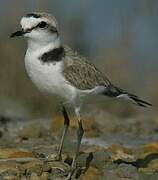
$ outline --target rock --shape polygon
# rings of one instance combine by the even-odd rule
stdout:
[[[119,180],[128,179],[135,180],[139,180],[139,177],[137,169],[133,166],[128,164],[129,165],[125,164],[120,164],[117,168],[111,169],[106,169],[104,173],[103,179],[106,180]]]
[[[88,156],[88,154],[86,153],[80,153],[80,154],[77,160],[77,165],[80,167],[85,167],[86,165],[86,160]]]
[[[2,162],[4,163],[0,163],[0,179],[19,179],[20,172],[19,171],[17,167],[17,164],[14,162]]]
[[[36,173],[32,173],[30,177],[30,180],[41,180],[41,179]]]
[[[90,165],[97,168],[97,169],[102,170],[105,165],[106,162],[109,161],[110,161],[110,157],[108,153],[106,151],[102,150],[98,151],[95,151],[97,152],[91,151],[87,153],[83,152],[82,154],[81,152],[77,160],[77,164],[81,167],[85,167],[86,163],[86,160],[89,155],[89,153],[93,152],[92,155],[93,153],[93,157],[91,162]]]
[[[33,152],[34,155],[39,158],[45,159],[46,158],[50,158],[50,159],[47,160],[50,160],[51,159],[52,153],[54,155],[58,150],[58,144],[50,145],[50,142],[49,145],[45,144],[37,145],[39,146],[34,147]]]
[[[108,153],[104,151],[100,151],[93,153],[93,159],[91,163],[91,165],[99,169],[100,171],[104,169],[103,168],[108,161],[110,161],[110,157]]]
[[[56,154],[52,154],[48,156],[47,155],[47,160],[50,161],[58,161],[59,160],[59,156]],[[70,161],[68,160],[72,158],[67,155],[68,154],[63,154],[62,152],[61,158],[63,162],[68,161]]]
[[[49,164],[44,162],[43,165],[43,169],[42,167],[43,170],[43,174],[44,172],[48,172],[52,169],[51,168]]]
[[[65,179],[65,176],[69,174],[68,173],[70,170],[70,166],[67,164],[63,162],[53,161],[55,162],[51,161],[53,162],[48,162],[48,163],[51,168],[51,174],[49,174],[49,178],[47,179],[57,180],[61,180]]]
[[[9,158],[17,158],[30,157],[34,157],[33,153],[32,152],[22,151],[18,151],[16,152],[15,152],[11,154],[10,154]]]
[[[52,162],[54,161],[50,162],[48,162],[48,165],[51,167],[52,171],[52,172],[57,169],[63,172],[67,172],[70,171],[70,166],[67,164],[63,162],[56,161]]]
[[[7,175],[7,176],[2,177],[3,180],[21,180],[21,178],[20,177]],[[0,177],[1,179],[1,175]]]
[[[153,174],[149,173],[139,173],[139,180],[157,180],[158,178],[158,173],[151,173]]]
[[[13,154],[19,152],[19,150],[15,148],[0,148],[0,159],[2,159],[12,157]]]
[[[117,172],[118,177],[123,178],[132,178],[130,179],[134,178],[132,179],[138,179],[138,173],[137,168],[129,164],[120,164],[118,167],[118,169],[116,169],[116,174]]]
[[[111,145],[107,150],[111,156],[111,158],[114,162],[115,161],[119,159],[127,161],[133,161],[135,160],[135,156],[133,155],[133,151],[131,149],[124,147],[120,145]]]
[[[148,169],[149,167],[152,171],[153,173],[153,171],[158,172],[158,159],[153,159],[155,160],[151,160],[148,165]]]
[[[146,145],[141,146],[152,139],[156,139],[157,135],[149,137],[141,137],[136,134],[132,136],[125,133],[139,133],[139,128],[143,131],[143,124],[140,120],[136,123],[135,119],[126,119],[127,125],[125,125],[125,121],[113,116],[111,118],[103,115],[97,123],[93,118],[87,118],[83,121],[83,125],[86,132],[85,135],[88,137],[102,136],[95,138],[83,138],[82,144],[80,150],[80,154],[77,160],[77,169],[74,173],[72,180],[75,180],[74,176],[78,176],[82,180],[96,180],[100,179],[111,180],[154,180],[158,179],[158,142],[154,142]],[[0,179],[19,180],[26,180],[30,179],[35,180],[64,180],[70,170],[73,156],[75,152],[77,139],[76,135],[76,131],[78,127],[77,121],[74,116],[70,116],[71,121],[70,124],[70,130],[64,144],[62,158],[62,162],[53,161],[51,162],[47,162],[52,160],[58,151],[60,140],[57,141],[62,134],[63,122],[63,116],[59,116],[52,122],[51,131],[53,136],[47,136],[50,121],[50,118],[46,123],[42,121],[30,121],[20,122],[20,127],[16,123],[13,127],[14,122],[10,120],[7,123],[7,129],[11,128],[0,139]],[[85,167],[87,158],[93,152],[93,158],[89,158],[89,166]],[[20,141],[16,141],[17,133],[19,133]],[[19,131],[19,129],[13,130],[17,126],[23,129]],[[126,146],[116,144],[126,144]],[[11,148],[1,148],[3,147],[13,147]],[[25,139],[29,139],[26,141],[21,141]],[[106,135],[110,132],[113,134]],[[10,126],[10,121],[13,124]],[[108,145],[113,143],[115,145]],[[148,127],[146,124],[145,129]],[[111,123],[112,120],[115,123]],[[85,140],[89,140],[89,142]]]
[[[148,173],[152,174],[150,173],[158,172],[158,159],[156,159],[149,161],[149,162],[146,167],[142,168],[139,168],[139,171],[142,172]]]
[[[101,173],[97,168],[93,167],[89,167],[89,168],[84,175],[81,176],[80,180],[101,180],[102,178],[101,179],[102,175]]]
[[[43,170],[43,163],[41,161],[37,160],[36,161],[32,161],[28,163],[23,164],[22,167],[24,169],[25,169],[26,174],[30,174],[34,173],[38,175],[39,176],[42,174]]]
[[[1,148],[0,151],[0,163],[12,162],[21,163],[25,163],[31,161],[35,159],[35,157],[32,152],[28,151],[24,149],[7,148],[6,148]]]
[[[43,172],[41,176],[40,175],[40,180],[48,180],[49,174],[48,172]]]
[[[22,176],[20,180],[26,180],[28,179],[24,176]]]
[[[158,155],[158,142],[155,142],[148,144],[143,147],[142,146],[141,153],[142,157],[141,155],[142,158],[152,153],[157,153]]]

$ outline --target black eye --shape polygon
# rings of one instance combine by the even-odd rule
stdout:
[[[43,28],[45,28],[48,24],[45,22],[43,21],[39,23],[38,26],[38,27]]]

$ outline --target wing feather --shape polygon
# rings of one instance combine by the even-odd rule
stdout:
[[[104,76],[102,72],[98,70],[95,66],[86,60],[87,59],[83,57],[78,55],[78,54],[68,47],[64,47],[65,49],[65,64],[64,68],[63,73],[68,82],[69,82],[74,86],[81,90],[85,90],[92,89],[98,86],[104,86],[106,87],[110,85],[111,84],[109,80]]]

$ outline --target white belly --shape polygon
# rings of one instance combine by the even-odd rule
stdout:
[[[26,53],[25,60],[25,64],[26,70],[29,76],[33,82],[38,88],[41,91],[48,94],[53,94],[58,95],[68,100],[69,101],[73,101],[73,100],[76,96],[76,89],[67,82],[63,76],[62,73],[63,62],[62,61],[54,63],[44,63],[37,58],[36,57],[32,58],[31,57],[29,53]]]

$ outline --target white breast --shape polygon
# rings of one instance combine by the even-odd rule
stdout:
[[[25,58],[25,64],[26,70],[29,76],[33,82],[38,88],[41,91],[48,94],[55,94],[67,99],[68,100],[72,102],[76,95],[76,89],[67,82],[64,77],[62,73],[63,63],[63,61],[51,63],[44,63],[34,54],[27,51]]]

